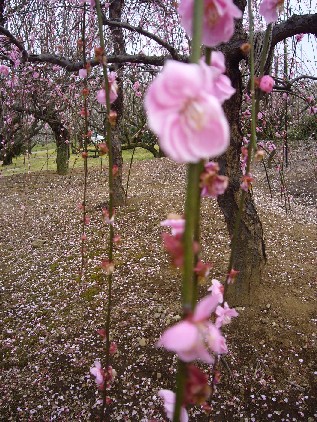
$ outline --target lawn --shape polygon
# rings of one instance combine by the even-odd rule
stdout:
[[[25,155],[21,155],[13,159],[12,165],[0,167],[0,173],[3,176],[10,176],[14,174],[18,174],[30,172],[56,171],[56,152],[55,143],[50,143],[45,146],[38,145],[33,148],[32,152],[29,156]],[[89,168],[94,168],[103,166],[107,166],[107,157],[94,157],[94,153],[92,149],[89,154],[88,165]],[[153,155],[148,151],[142,148],[137,148],[134,155],[133,159],[137,161],[147,159],[153,158]],[[70,159],[70,170],[77,168],[83,168],[83,160],[80,154],[71,154]],[[124,150],[122,153],[124,162],[129,162],[134,151],[132,150]]]

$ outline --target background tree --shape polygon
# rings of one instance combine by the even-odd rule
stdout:
[[[176,2],[167,3],[155,0],[138,2],[130,1],[111,1],[109,7],[104,6],[104,18],[105,32],[110,40],[107,61],[112,66],[139,66],[140,72],[146,70],[151,74],[155,73],[168,57],[187,61],[190,45],[179,25]],[[223,174],[229,175],[230,181],[228,191],[218,200],[225,217],[231,237],[233,233],[233,225],[237,215],[241,179],[240,154],[243,138],[241,128],[240,111],[243,99],[242,93],[244,89],[241,64],[247,59],[240,47],[248,40],[248,35],[243,25],[243,21],[238,21],[236,25],[235,33],[230,42],[221,48],[226,58],[227,72],[237,93],[224,105],[231,128],[231,144],[229,150],[219,160]],[[234,262],[235,268],[240,271],[238,279],[231,289],[231,303],[249,304],[252,284],[260,280],[261,270],[266,260],[262,226],[256,210],[252,196],[249,192],[244,203],[245,212],[242,217],[239,243]],[[1,57],[11,66],[13,57],[5,53],[12,44],[19,50],[20,65],[43,62],[63,68],[70,72],[75,72],[82,68],[83,64],[76,54],[75,39],[71,37],[71,42],[61,51],[53,48],[56,37],[48,44],[49,48],[44,51],[40,48],[43,36],[40,32],[33,36],[39,40],[30,50],[25,46],[30,40],[30,35],[25,35],[20,42],[19,27],[19,17],[14,2],[7,2],[4,15],[11,18],[10,25],[0,27],[2,36]],[[49,1],[44,5],[40,2],[30,2],[26,1],[20,7],[27,15],[29,23],[40,15],[43,16],[41,22],[48,22],[47,17],[55,19],[57,30],[53,33],[59,35],[61,39],[69,37],[69,33],[75,33],[80,19],[81,8],[77,2],[64,1],[58,2]],[[269,72],[274,50],[277,44],[292,36],[309,33],[317,35],[317,14],[293,15],[273,26],[269,53],[264,71]],[[92,67],[99,65],[93,55],[94,38],[92,34],[90,43],[91,51],[89,61]],[[236,5],[245,13],[246,0],[235,0]],[[117,158],[121,167],[120,148],[117,143]],[[257,39],[261,47],[262,33],[259,29]],[[118,189],[118,199],[122,197],[121,185]],[[91,28],[95,28],[93,14],[91,20]],[[118,106],[122,108],[122,101],[119,95]],[[44,31],[51,40],[50,34]]]

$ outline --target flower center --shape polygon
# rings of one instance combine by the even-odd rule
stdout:
[[[205,14],[207,22],[210,27],[214,27],[218,21],[219,19],[219,14],[217,9],[213,1],[212,2],[208,2],[208,3],[205,8]]]
[[[205,119],[206,121],[204,109],[200,103],[194,100],[188,100],[185,104],[181,111],[181,113],[184,117],[185,121],[190,128],[197,131],[201,130],[205,125]]]

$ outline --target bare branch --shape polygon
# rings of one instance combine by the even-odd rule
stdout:
[[[317,80],[317,77],[312,76],[308,75],[302,75],[300,76],[295,78],[289,81],[290,84],[293,84],[298,81],[302,79],[306,79]]]
[[[307,33],[313,34],[317,37],[317,14],[308,14],[304,15],[294,15],[284,22],[281,23],[274,26],[272,34],[272,48],[279,42],[289,37],[293,36],[297,34],[304,33],[309,34]]]
[[[28,54],[24,47],[22,42],[18,41],[11,32],[2,26],[0,26],[0,34],[2,34],[6,36],[11,42],[12,44],[16,45],[21,52],[24,59],[26,58]]]
[[[139,26],[137,27],[131,25],[127,23],[116,21],[108,20],[104,18],[103,23],[111,27],[118,27],[130,30],[131,31],[136,32],[149,38],[153,40],[158,44],[165,48],[170,54],[173,59],[177,60],[179,59],[179,55],[176,49],[166,42],[159,37],[154,34],[149,32],[150,31],[145,30]]]
[[[36,55],[31,53],[26,60],[32,63],[49,63],[57,65],[63,68],[68,71],[73,72],[77,71],[83,67],[83,61],[73,62],[70,60],[56,55],[50,54],[42,54]],[[128,55],[108,56],[107,59],[108,63],[115,63],[119,64],[132,63],[137,63],[150,65],[157,66],[163,66],[165,61],[171,57],[163,56],[148,56],[140,54],[141,55]],[[100,65],[99,61],[91,60],[90,63],[93,67]],[[183,58],[183,60],[187,60],[187,58]]]

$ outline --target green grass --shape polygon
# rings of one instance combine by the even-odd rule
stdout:
[[[35,172],[56,171],[56,152],[54,143],[51,143],[46,146],[36,145],[33,149],[29,159],[24,155],[14,158],[12,165],[0,167],[0,173],[4,176],[10,176],[14,174],[18,174],[30,172]],[[108,160],[106,156],[94,158],[93,156],[93,152],[91,152],[88,161],[88,168],[100,167],[102,159],[102,166],[107,167]],[[71,154],[69,165],[70,169],[77,168],[83,168],[83,160],[80,154]],[[134,155],[134,160],[144,160],[153,158],[153,155],[148,151],[141,148],[137,148]],[[122,153],[124,162],[128,163],[132,157],[133,150],[124,150]]]

